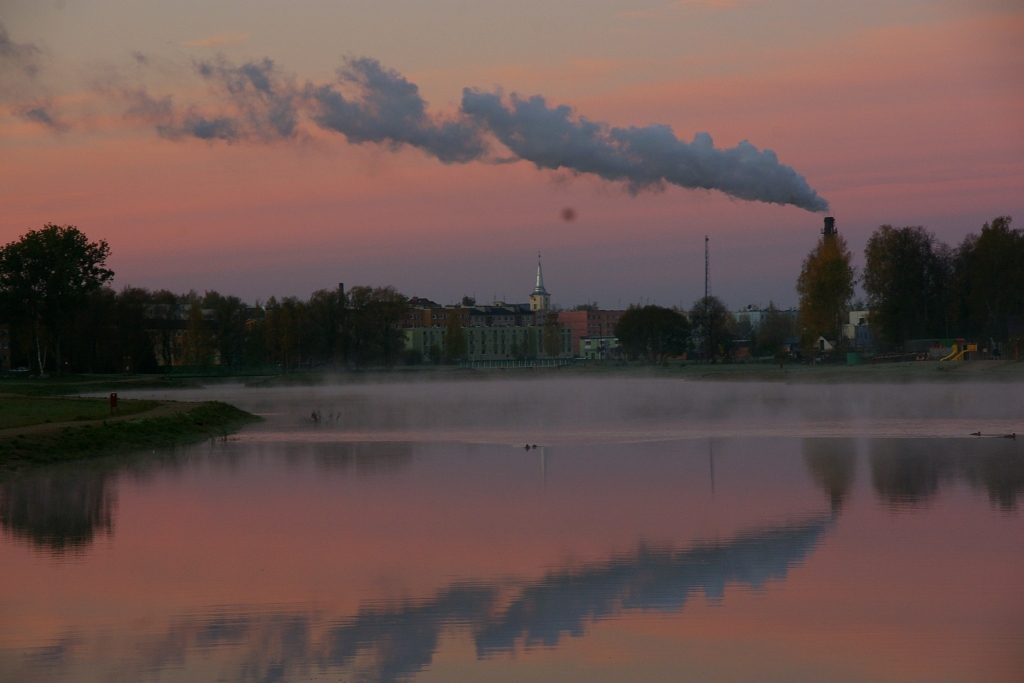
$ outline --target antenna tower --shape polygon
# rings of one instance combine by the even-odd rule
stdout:
[[[706,300],[709,295],[709,239],[707,235],[705,237],[705,272],[704,295]]]

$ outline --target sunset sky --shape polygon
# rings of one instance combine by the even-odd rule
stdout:
[[[481,2],[209,0],[0,0],[0,241],[7,242],[45,223],[71,224],[111,244],[115,285],[234,293],[248,300],[309,293],[338,283],[394,285],[403,293],[450,303],[465,294],[523,302],[531,289],[538,250],[554,302],[566,307],[592,299],[609,309],[641,300],[688,307],[703,291],[703,236],[710,235],[712,291],[734,308],[749,304],[795,304],[794,280],[827,215],[835,216],[860,265],[867,236],[880,224],[925,225],[944,241],[957,242],[995,216],[1008,214],[1024,223],[1024,5],[1018,0],[688,0],[666,3],[636,0]],[[669,184],[637,188],[588,173],[538,168],[526,151],[508,149],[497,138],[499,127],[464,112],[464,87],[513,107],[513,93],[571,107],[573,115],[619,128],[667,125],[684,144],[707,132],[720,150],[742,143],[772,151],[830,205],[828,213]],[[433,142],[357,141],[333,128],[315,92],[344,93],[347,105],[362,101],[337,71],[365,56],[417,86],[427,106],[419,133],[467,125],[487,152],[441,161]],[[273,77],[267,94],[236,90],[248,64]],[[298,113],[282,128],[276,105],[282,101]],[[572,223],[560,218],[566,206],[578,214]]]

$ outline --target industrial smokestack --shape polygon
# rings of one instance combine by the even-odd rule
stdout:
[[[834,217],[829,216],[824,218],[824,222],[823,235],[828,236],[836,235],[835,221]]]

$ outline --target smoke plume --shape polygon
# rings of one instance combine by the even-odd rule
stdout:
[[[519,158],[532,162],[539,168],[556,169],[565,168],[578,173],[591,173],[608,180],[625,182],[631,194],[670,183],[684,188],[718,190],[740,199],[792,205],[812,211],[825,211],[829,206],[793,168],[781,164],[772,150],[760,151],[746,140],[729,149],[715,149],[709,133],[698,133],[691,144],[679,141],[670,127],[663,125],[621,128],[575,116],[568,106],[549,107],[541,95],[525,99],[513,94],[506,106],[498,94],[465,89],[461,110],[478,121]]]
[[[270,58],[236,65],[223,58],[193,63],[192,71],[209,84],[211,98],[177,107],[170,96],[152,97],[144,84],[108,90],[101,95],[114,99],[126,118],[153,126],[160,136],[171,139],[195,138],[212,141],[265,143],[299,138],[312,128],[341,134],[352,144],[379,144],[395,150],[409,144],[447,164],[525,160],[542,169],[563,169],[622,183],[631,194],[672,185],[690,189],[716,190],[738,199],[794,206],[811,211],[825,211],[829,206],[792,167],[780,163],[773,150],[760,150],[746,140],[731,148],[716,148],[709,133],[697,133],[691,142],[680,141],[669,126],[616,127],[578,115],[567,105],[551,106],[539,95],[528,98],[465,88],[459,110],[446,115],[430,113],[417,85],[371,58],[347,59],[333,82],[299,84],[293,75],[282,72]],[[16,72],[30,80],[38,73],[38,47],[13,43],[0,24],[0,75]],[[16,114],[54,130],[67,128],[66,119],[38,99],[13,107]],[[512,153],[512,159],[494,154],[495,141]],[[146,67],[150,60],[140,53],[133,54],[137,66]]]
[[[349,61],[338,73],[339,83],[353,85],[361,96],[361,101],[345,98],[334,85],[307,86],[305,94],[313,108],[313,120],[323,128],[341,133],[353,144],[366,142],[383,143],[396,147],[407,144],[417,147],[446,163],[463,163],[484,158],[488,147],[473,119],[462,115],[446,118],[430,116],[426,110],[426,103],[419,93],[418,87],[393,70],[386,70],[374,59],[362,58]]]

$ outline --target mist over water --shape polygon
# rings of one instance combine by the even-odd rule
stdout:
[[[968,435],[1019,431],[1020,388],[1012,384],[800,385],[623,378],[538,377],[493,380],[347,381],[312,387],[246,387],[231,383],[145,396],[228,400],[267,419],[230,438],[170,451],[0,475],[0,668],[4,681],[211,680],[242,681],[682,680],[1015,681],[1021,667],[1024,548],[1024,451],[1019,440]]]
[[[238,385],[215,385],[199,390],[156,394],[145,391],[138,396],[224,400],[264,416],[267,424],[256,428],[245,438],[264,438],[271,433],[290,432],[287,438],[362,439],[366,438],[417,439],[511,443],[542,440],[546,442],[704,438],[711,436],[939,436],[962,437],[978,431],[995,434],[1024,433],[1024,387],[1014,383],[886,384],[799,384],[740,382],[700,382],[643,378],[573,378],[550,378],[444,381],[343,382],[314,386],[251,389]],[[313,412],[319,412],[320,422],[310,421]]]

